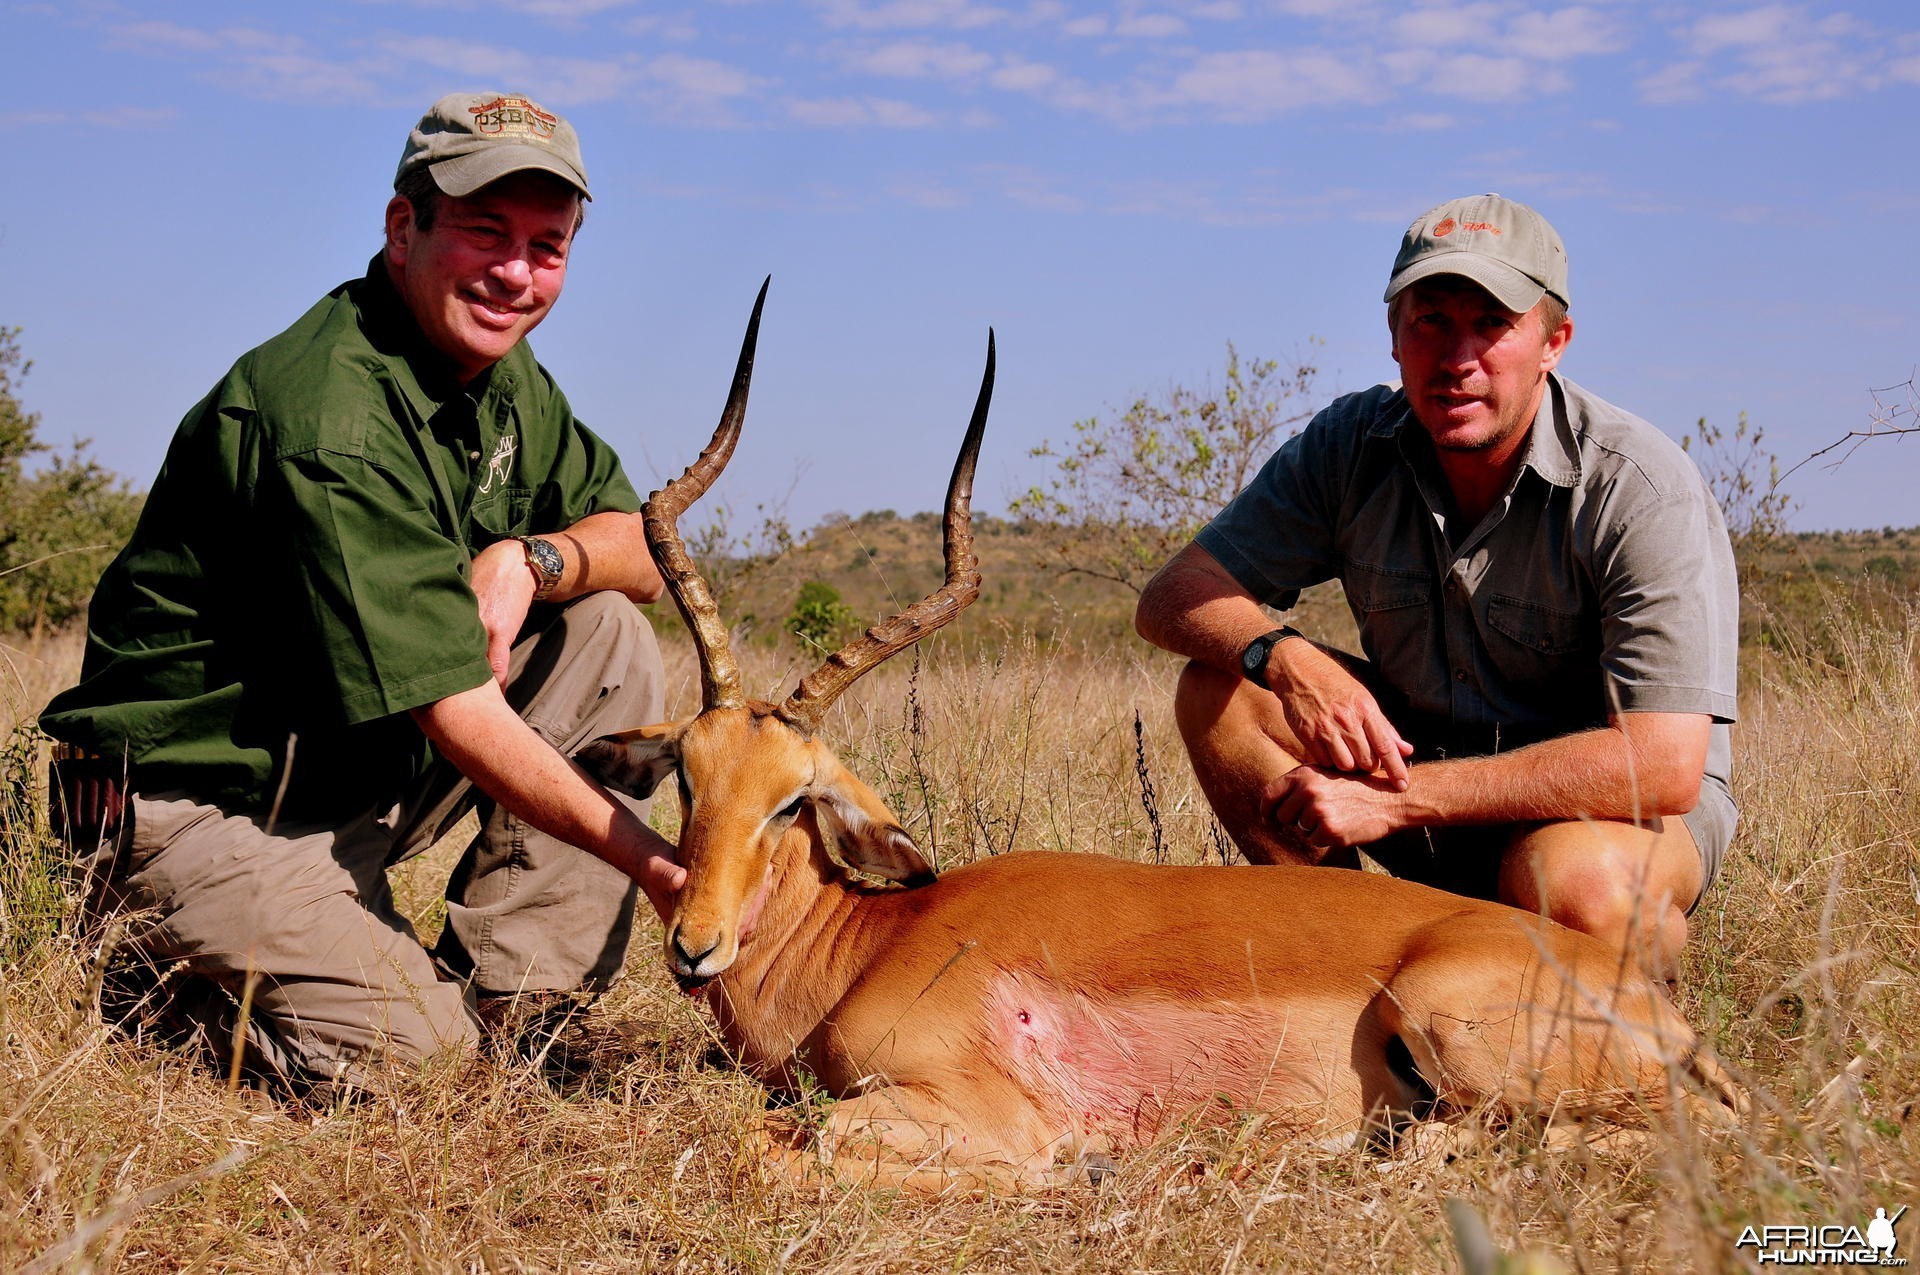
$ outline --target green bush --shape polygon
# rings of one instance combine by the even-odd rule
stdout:
[[[82,615],[101,570],[131,535],[143,498],[87,454],[88,442],[78,442],[61,454],[38,439],[39,414],[26,411],[17,397],[17,386],[31,368],[18,346],[19,328],[0,327],[0,631],[45,630]],[[27,473],[26,460],[41,453],[49,459],[37,472]]]
[[[838,645],[842,634],[856,622],[856,615],[832,586],[818,580],[808,580],[801,586],[786,627],[807,645],[822,649],[829,649]]]

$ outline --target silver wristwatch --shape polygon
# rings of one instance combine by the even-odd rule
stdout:
[[[515,536],[525,549],[527,562],[539,580],[533,597],[533,601],[543,601],[552,593],[559,583],[564,572],[565,562],[560,550],[551,541],[535,536]]]

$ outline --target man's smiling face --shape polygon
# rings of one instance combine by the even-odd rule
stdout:
[[[502,179],[465,198],[441,197],[431,228],[421,229],[407,200],[396,196],[387,208],[388,268],[395,284],[430,344],[446,356],[462,384],[484,373],[543,320],[562,291],[579,208],[579,195],[563,182],[538,172],[520,172]]]

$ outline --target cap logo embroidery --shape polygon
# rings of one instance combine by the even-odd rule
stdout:
[[[1456,222],[1453,218],[1449,217],[1435,224],[1429,233],[1435,238],[1444,238],[1458,230],[1467,232],[1484,231],[1499,235],[1503,233],[1502,229],[1493,223],[1481,221]]]
[[[551,141],[559,118],[544,111],[524,98],[503,96],[487,103],[467,108],[473,117],[476,132],[485,136],[518,135],[521,140],[543,142]]]

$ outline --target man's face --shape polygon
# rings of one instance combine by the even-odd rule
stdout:
[[[1413,284],[1397,297],[1392,319],[1393,350],[1412,412],[1441,452],[1483,452],[1500,461],[1515,453],[1540,405],[1547,373],[1556,366],[1572,333],[1572,320],[1563,320],[1552,333],[1543,330],[1541,305],[1524,315],[1508,310],[1480,286],[1460,276],[1436,276]]]
[[[448,358],[462,383],[472,380],[500,359],[543,320],[562,291],[578,207],[578,195],[563,183],[538,173],[512,174],[465,198],[443,197],[431,230],[419,230],[407,200],[396,197],[387,208],[388,262],[394,282],[429,342]]]

